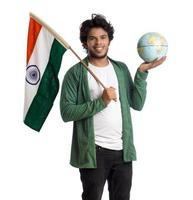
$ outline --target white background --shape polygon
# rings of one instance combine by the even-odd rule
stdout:
[[[0,106],[0,199],[5,200],[67,200],[80,200],[82,190],[78,170],[69,165],[72,127],[72,123],[63,123],[59,110],[59,92],[52,109],[40,133],[35,132],[22,123],[23,115],[27,35],[30,10],[45,21],[67,41],[83,59],[86,55],[79,41],[79,26],[81,22],[90,17],[92,13],[102,13],[112,23],[115,29],[115,34],[109,52],[109,56],[117,60],[121,60],[127,64],[133,77],[137,68],[142,61],[137,54],[136,47],[139,37],[150,30],[162,33],[167,39],[169,46],[167,61],[160,67],[149,72],[147,99],[144,108],[141,112],[132,111],[134,131],[134,139],[138,157],[138,161],[134,162],[133,186],[131,193],[131,200],[193,200],[192,190],[193,180],[193,137],[192,118],[193,110],[192,106],[193,98],[191,94],[193,90],[192,71],[192,42],[193,29],[191,28],[193,16],[190,1],[186,0],[173,1],[165,0],[128,1],[96,0],[75,1],[22,0],[13,1],[7,0],[0,7],[1,37],[0,49],[1,53]],[[63,58],[62,66],[59,74],[59,78],[61,83],[66,70],[78,61],[70,52],[66,52]],[[108,199],[107,187],[105,187],[103,200]]]

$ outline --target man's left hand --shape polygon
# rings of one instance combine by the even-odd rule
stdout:
[[[162,57],[161,59],[153,61],[149,63],[146,62],[142,63],[138,69],[139,71],[144,72],[156,67],[160,65],[166,60],[166,56]]]

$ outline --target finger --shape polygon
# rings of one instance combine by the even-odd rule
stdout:
[[[117,101],[117,96],[115,92],[114,96],[114,100]]]
[[[111,87],[108,88],[115,90],[117,89],[115,88],[111,86]]]
[[[158,63],[162,63],[166,60],[166,56],[161,57],[159,60],[157,60]]]
[[[117,98],[112,99],[116,102],[117,102]]]
[[[152,62],[152,67],[155,67],[163,63],[166,59],[165,55],[164,57],[163,57],[158,60]]]
[[[163,56],[165,57],[162,57],[162,62],[164,62],[166,60],[167,56]]]

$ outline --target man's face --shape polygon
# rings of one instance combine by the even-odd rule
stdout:
[[[108,35],[106,31],[102,28],[92,28],[88,34],[86,45],[87,51],[88,51],[88,55],[93,58],[105,58],[107,56],[108,48],[110,43]]]

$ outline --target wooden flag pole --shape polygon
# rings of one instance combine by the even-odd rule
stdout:
[[[106,87],[104,85],[98,78],[88,67],[85,62],[83,62],[81,58],[77,55],[75,51],[70,47],[71,48],[69,48],[72,52],[80,61],[88,71],[100,85],[105,89]]]
[[[40,24],[42,25],[55,37],[61,44],[63,46],[67,49],[71,48],[70,47],[70,45],[57,33],[47,24],[42,20],[34,14],[32,13],[30,13],[30,17],[31,17],[35,20]]]
[[[47,24],[38,17],[32,13],[30,13],[30,17],[31,17],[46,28],[49,32],[53,34],[53,35],[61,44],[62,45],[67,49],[71,50],[71,51],[80,61],[83,65],[93,77],[105,90],[106,87],[104,85],[98,78],[88,67],[84,61],[83,63],[83,61],[71,47],[61,36],[57,33]]]

